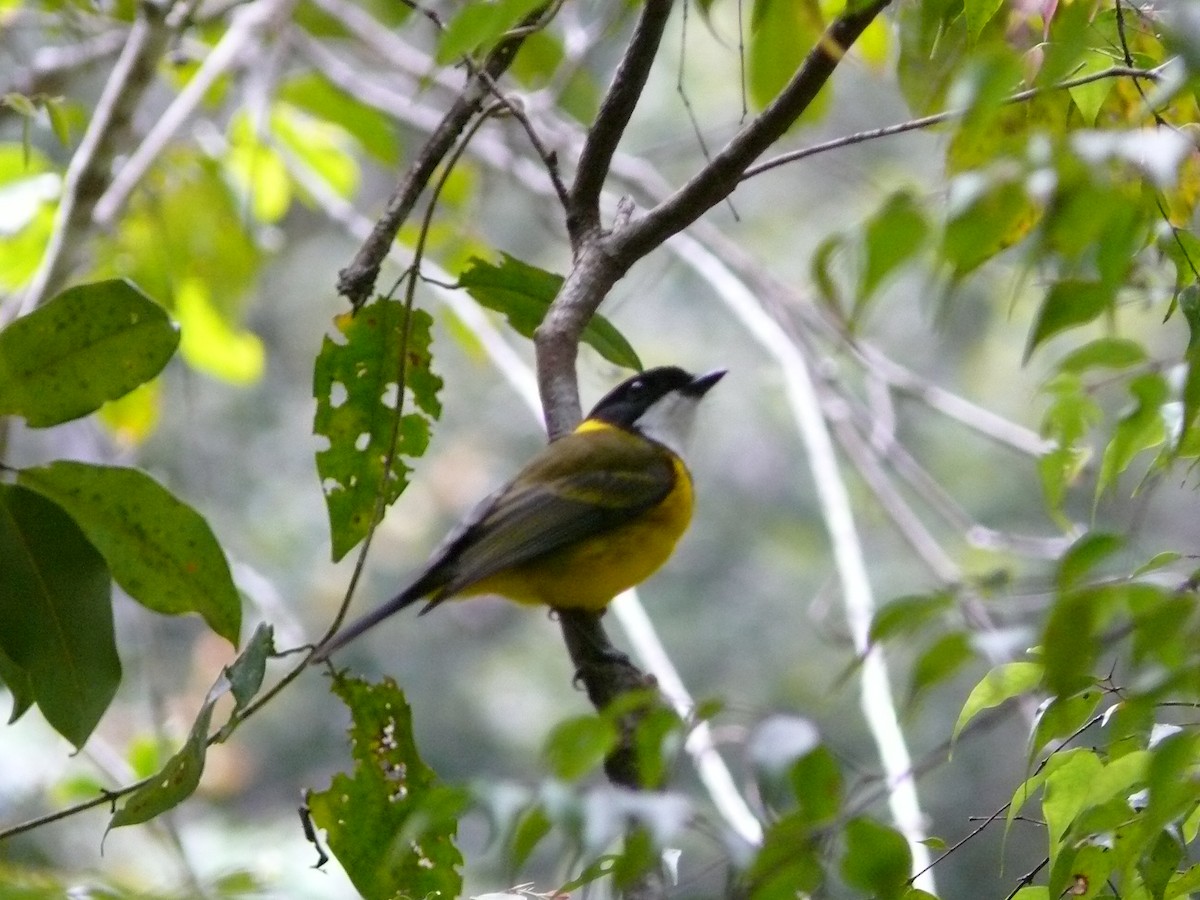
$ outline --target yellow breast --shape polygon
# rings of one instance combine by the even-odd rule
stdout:
[[[690,522],[693,508],[693,493],[690,473],[680,459],[674,459],[675,485],[663,501],[630,522],[560,550],[490,576],[471,586],[464,594],[497,593],[521,603],[600,611],[618,594],[642,582],[666,562]]]

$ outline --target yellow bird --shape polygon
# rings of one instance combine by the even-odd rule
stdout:
[[[414,582],[385,604],[342,630],[318,649],[313,660],[320,661],[385,618],[427,597],[422,614],[450,597],[497,593],[522,604],[542,604],[553,608],[601,611],[618,594],[646,579],[668,559],[691,520],[693,505],[692,478],[681,457],[701,399],[726,373],[721,369],[696,377],[674,366],[653,368],[623,382],[602,398],[574,431],[548,444],[507,484],[481,502],[446,538]]]

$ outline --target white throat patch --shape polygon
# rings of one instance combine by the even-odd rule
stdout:
[[[634,422],[634,427],[644,436],[665,446],[678,456],[683,456],[693,428],[697,406],[701,398],[687,395],[676,391],[672,391],[654,403]]]

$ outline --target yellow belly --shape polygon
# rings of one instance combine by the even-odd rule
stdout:
[[[693,505],[691,478],[684,465],[676,460],[676,486],[663,502],[633,522],[488,577],[464,590],[460,596],[495,593],[524,604],[542,604],[557,608],[571,608],[600,611],[618,594],[642,582],[666,562],[690,522]]]

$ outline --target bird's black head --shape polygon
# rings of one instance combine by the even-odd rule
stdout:
[[[674,394],[697,401],[726,373],[723,369],[695,377],[683,369],[675,366],[664,366],[647,370],[626,380],[614,388],[597,403],[587,418],[601,421],[626,428],[633,428],[647,411],[665,397]]]

